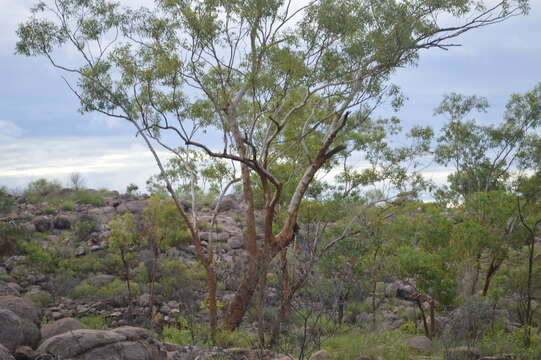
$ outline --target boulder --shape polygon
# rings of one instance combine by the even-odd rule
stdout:
[[[137,214],[141,214],[148,204],[148,200],[131,200],[133,201],[128,201],[121,204],[116,208],[117,211],[122,214],[127,212],[131,212]]]
[[[32,220],[32,224],[34,225],[36,231],[44,233],[49,231],[53,229],[53,224],[50,218],[46,216],[38,216]]]
[[[37,350],[38,354],[53,354],[63,358],[74,360],[92,360],[97,359],[120,360],[166,360],[166,353],[160,350],[159,343],[151,337],[149,331],[141,328],[129,327],[122,327],[112,330],[91,330],[81,329],[58,335],[48,339],[41,344]]]
[[[41,337],[43,341],[57,335],[59,335],[67,332],[87,328],[78,320],[73,318],[67,317],[69,318],[64,318],[45,325],[41,329]]]
[[[0,343],[0,360],[16,360],[10,354],[10,353],[7,348],[3,346]]]
[[[22,346],[18,348],[17,348],[14,354],[15,360],[33,360],[36,356],[36,355],[34,351],[31,347],[27,346]]]
[[[41,320],[41,310],[30,301],[26,299],[14,296],[7,295],[9,296],[0,296],[0,309],[6,309],[11,311],[21,318],[37,325],[39,325]]]
[[[6,347],[10,353],[14,352],[18,347],[24,345],[35,346],[39,343],[40,337],[40,333],[38,328],[35,324],[21,318],[11,310],[7,309],[0,309],[0,329],[0,344]]]
[[[217,207],[218,212],[222,212],[239,209],[242,201],[239,196],[235,195],[225,195],[221,200]],[[217,200],[211,205],[212,209],[215,209],[218,201]]]
[[[73,218],[65,215],[58,215],[54,220],[53,224],[55,229],[62,230],[66,230],[70,229],[72,224],[75,220]]]
[[[9,285],[8,283],[0,282],[0,296],[20,296],[20,292],[15,288]]]
[[[445,352],[445,360],[476,360],[480,358],[480,353],[478,349],[473,347],[465,346],[459,346],[461,347],[451,348]]]
[[[333,359],[331,354],[328,352],[324,350],[321,350],[311,355],[310,360],[331,360]]]
[[[428,337],[424,336],[416,336],[405,340],[405,345],[410,349],[418,353],[428,355],[433,353],[434,349],[433,343],[432,342]]]
[[[244,247],[244,240],[242,236],[240,235],[236,235],[231,237],[227,240],[227,244],[230,249],[239,249]]]

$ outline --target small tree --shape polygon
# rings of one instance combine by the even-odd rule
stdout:
[[[74,190],[78,191],[84,188],[84,184],[85,182],[81,173],[77,172],[73,172],[75,173],[71,173],[69,177],[71,186]]]
[[[128,212],[123,215],[115,217],[109,224],[111,231],[108,240],[109,246],[111,249],[119,254],[124,270],[124,276],[128,291],[128,296],[129,308],[131,312],[132,301],[132,297],[130,269],[134,265],[136,258],[136,253],[138,249],[139,241],[138,243],[137,225],[136,221],[132,213]]]

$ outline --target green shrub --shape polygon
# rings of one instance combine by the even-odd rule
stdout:
[[[91,205],[97,207],[104,206],[105,203],[104,198],[104,193],[96,192],[88,190],[81,190],[74,193],[70,198],[73,201],[78,203]]]
[[[11,254],[20,252],[22,245],[29,235],[28,231],[22,226],[5,222],[0,222],[0,258]]]
[[[73,211],[75,208],[75,203],[71,200],[66,200],[61,203],[61,207],[60,207],[62,211]]]
[[[162,332],[162,338],[164,342],[176,344],[183,346],[191,345],[195,345],[192,336],[189,330],[185,329],[181,329],[173,327],[165,327]]]
[[[533,329],[531,343],[529,348],[525,346],[526,336],[526,328],[521,328],[512,332],[508,332],[501,329],[490,331],[480,340],[477,346],[483,356],[495,356],[507,354],[514,354],[518,360],[536,360],[541,359],[541,335],[537,329]]]
[[[54,298],[48,293],[43,291],[39,291],[35,292],[27,292],[23,297],[29,300],[36,305],[41,308],[46,307],[50,305],[54,302]]]
[[[75,235],[78,241],[86,241],[92,233],[99,231],[99,224],[97,220],[93,217],[88,215],[85,215],[80,218],[80,220],[74,223],[72,227]]]
[[[86,282],[84,282],[75,287],[69,296],[74,299],[84,300],[88,300],[119,301],[119,300],[124,301],[128,299],[127,283],[118,279],[116,279],[100,287],[94,286]],[[132,290],[132,296],[138,296],[137,291],[138,289],[135,283],[130,283]]]
[[[46,196],[50,194],[61,190],[62,188],[61,184],[56,180],[49,181],[49,180],[42,178],[32,182],[28,184],[27,188],[24,192],[24,197],[29,201],[33,203],[39,202],[43,200]]]
[[[0,187],[0,215],[3,215],[9,213],[13,208],[15,204],[15,199],[9,195],[8,190],[4,187]]]
[[[110,328],[111,324],[109,320],[103,316],[101,315],[91,315],[87,316],[84,316],[80,318],[79,319],[80,322],[88,328],[90,329],[99,330],[106,330]]]
[[[370,356],[383,359],[404,360],[410,360],[411,356],[406,345],[404,344],[404,340],[411,336],[404,333],[398,330],[390,330],[392,331],[371,332],[355,331],[345,334],[334,336],[324,342],[322,348],[330,352],[336,360],[352,360],[357,359],[359,355]]]

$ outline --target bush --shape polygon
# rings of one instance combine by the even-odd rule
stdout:
[[[5,222],[0,222],[0,258],[15,253],[19,252],[21,247],[23,243],[28,237],[28,231],[22,226]]]
[[[11,196],[10,195],[5,187],[0,187],[0,215],[3,215],[9,213],[13,208],[15,204],[15,199]]]
[[[75,208],[75,204],[73,201],[69,200],[66,200],[62,202],[60,207],[62,211],[73,211]]]
[[[23,297],[29,300],[36,305],[41,308],[46,307],[50,305],[54,302],[54,298],[49,293],[42,291],[38,291],[34,292],[27,292]]]
[[[105,330],[109,329],[111,325],[109,320],[103,316],[101,315],[91,315],[87,316],[84,316],[80,318],[79,319],[80,322],[88,328],[90,329],[99,330]]]
[[[407,360],[411,358],[407,347],[403,342],[409,335],[397,330],[392,331],[370,332],[366,332],[354,331],[347,334],[338,335],[331,338],[324,342],[322,348],[331,353],[336,360],[352,360],[356,359],[361,355],[384,359],[403,360]]]
[[[73,230],[76,237],[78,241],[85,241],[89,238],[91,234],[100,230],[98,221],[94,217],[87,215],[83,215],[78,222],[73,223]]]
[[[71,200],[78,203],[91,205],[96,207],[105,206],[104,195],[105,194],[88,190],[82,190],[76,192],[71,196]]]
[[[24,192],[24,197],[30,202],[34,203],[42,201],[46,196],[50,194],[61,190],[62,188],[61,184],[56,180],[49,181],[49,180],[42,178],[28,184],[27,188]]]
[[[84,282],[75,287],[69,296],[74,299],[85,300],[96,300],[121,302],[125,303],[128,298],[128,292],[126,283],[118,279],[116,279],[100,287],[93,286],[86,282]],[[132,290],[132,295],[137,296],[138,295],[137,291],[138,289],[135,283],[130,283]]]

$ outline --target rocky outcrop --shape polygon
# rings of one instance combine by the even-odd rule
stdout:
[[[44,233],[49,231],[53,229],[53,223],[49,217],[45,216],[38,216],[32,220],[32,224],[34,225],[36,231]]]
[[[48,324],[42,327],[41,331],[41,335],[42,341],[44,341],[54,336],[58,335],[72,331],[87,328],[79,320],[72,318],[65,318],[58,320]]]
[[[55,336],[48,339],[41,344],[37,350],[37,354],[53,354],[63,358],[74,360],[91,360],[98,359],[121,360],[166,360],[166,352],[161,350],[158,342],[153,339],[148,331],[142,328],[128,327],[122,327],[116,329],[107,331],[101,330],[89,330],[83,329],[73,331]]]
[[[0,296],[0,309],[5,309],[10,310],[18,316],[23,319],[27,320],[32,323],[39,325],[41,318],[41,310],[31,302],[23,298],[18,297],[14,296]]]
[[[0,343],[0,360],[16,360],[10,354],[10,353],[7,348],[3,346]]]
[[[420,354],[429,355],[434,352],[434,347],[432,341],[428,337],[424,336],[416,336],[411,338],[410,338],[405,341],[405,345],[411,350],[415,352]]]
[[[0,309],[0,344],[7,348],[10,353],[14,352],[18,347],[23,345],[36,346],[40,339],[40,332],[36,325],[26,320],[22,319],[9,309]]]

